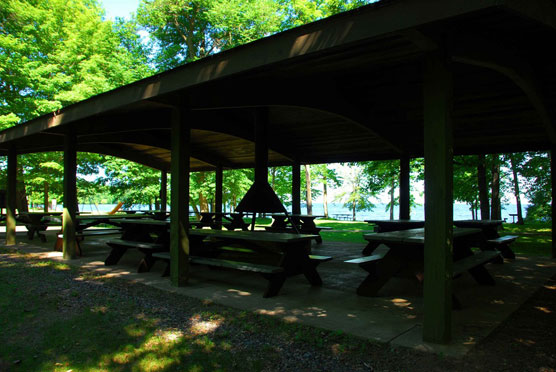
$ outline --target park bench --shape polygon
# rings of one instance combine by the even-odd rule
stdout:
[[[269,281],[267,288],[262,296],[265,298],[276,296],[285,279],[285,275],[284,268],[277,266],[254,263],[213,257],[195,256],[189,255],[189,263],[204,265],[212,267],[223,268],[242,271],[252,272],[260,274]],[[162,276],[170,276],[170,252],[157,252],[152,254],[152,258],[162,260],[167,264]],[[331,260],[333,257],[316,255],[309,255],[312,264],[316,267],[321,263]],[[237,251],[236,247],[220,247],[221,250]]]
[[[102,236],[122,234],[122,230],[118,228],[113,228],[115,229],[109,228],[111,229],[104,229],[86,230],[76,231],[75,235],[77,244],[77,252],[81,257],[82,251],[79,243],[87,237],[94,236]],[[63,247],[63,233],[64,232],[60,231],[56,233],[56,240],[54,246],[54,251],[61,251]],[[39,236],[41,236],[45,232],[40,232]]]
[[[506,236],[501,236],[497,238],[487,240],[488,245],[494,247],[500,251],[502,255],[506,258],[515,259],[515,253],[511,250],[510,245],[512,243],[518,238],[518,236],[508,235],[504,235]]]
[[[142,272],[149,271],[156,260],[152,258],[152,254],[155,253],[168,250],[168,246],[164,243],[146,242],[128,240],[118,239],[107,241],[107,245],[111,247],[112,249],[105,261],[105,265],[108,266],[117,264],[120,259],[126,251],[130,248],[138,249],[146,255],[141,261],[139,265],[138,272]]]

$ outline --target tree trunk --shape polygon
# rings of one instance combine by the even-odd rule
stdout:
[[[477,172],[478,181],[479,199],[481,215],[481,220],[486,220],[490,219],[490,213],[489,198],[488,194],[486,173],[485,160],[485,154],[480,154],[482,155],[478,155]]]
[[[45,181],[44,184],[44,212],[48,212],[49,210],[49,186],[47,181]]]
[[[198,221],[201,217],[200,212],[198,207],[195,203],[190,200],[190,206],[191,204],[194,210],[195,215]]]
[[[328,218],[329,216],[328,212],[327,199],[327,185],[326,180],[325,178],[323,185],[323,202],[324,214],[325,218]]]
[[[19,212],[28,212],[29,210],[28,205],[28,201],[26,191],[25,184],[23,180],[23,169],[18,167],[17,171],[16,192],[16,207]]]
[[[272,167],[271,169],[270,167],[271,175],[271,186],[274,191],[275,191],[276,172],[276,167]]]
[[[510,154],[509,159],[510,157],[510,162],[512,170],[513,176],[514,190],[514,194],[516,199],[517,215],[517,224],[521,225],[525,224],[524,223],[522,212],[522,208],[520,196],[519,184],[517,168],[515,162],[515,160],[513,154]]]
[[[306,186],[306,195],[307,209],[307,213],[308,215],[312,215],[312,200],[311,187],[311,183],[310,166],[306,164],[305,164]]]
[[[390,193],[390,220],[393,220],[394,218],[394,204],[395,200],[394,196],[395,190],[395,181],[396,180],[392,179]]]
[[[352,203],[352,220],[355,221],[356,221],[356,203],[355,199]]]
[[[499,156],[497,155],[493,155],[492,170],[491,208],[491,219],[496,220],[501,220],[501,215],[500,192],[500,169]]]
[[[206,198],[203,194],[202,191],[199,191],[198,196],[201,212],[209,212],[208,200]],[[199,182],[199,186],[200,186],[204,183],[206,176],[205,172],[200,172]]]

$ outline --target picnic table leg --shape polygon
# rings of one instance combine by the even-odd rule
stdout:
[[[310,242],[304,242],[299,244],[290,246],[285,253],[282,264],[286,276],[293,276],[302,272],[311,285],[316,286],[322,286],[322,280],[316,269],[316,265],[309,259],[310,246]]]
[[[515,259],[515,254],[508,245],[502,245],[499,249],[501,253],[501,255],[505,258],[511,259]]]
[[[484,266],[485,265],[481,265],[468,270],[468,271],[479,284],[486,285],[495,285],[495,280]]]
[[[145,253],[145,257],[141,260],[137,271],[138,273],[149,272],[154,264],[156,260],[153,258],[151,253]]]
[[[495,285],[495,280],[484,266],[484,264],[475,267],[468,270],[469,274],[475,279],[477,283],[484,285]],[[458,244],[457,249],[457,254],[454,254],[454,261],[470,256],[474,254],[469,245],[470,244]],[[500,255],[496,256],[500,258]],[[492,262],[496,262],[493,259]],[[453,247],[456,248],[456,246]]]
[[[392,255],[386,254],[382,260],[362,263],[359,266],[363,269],[368,272],[368,276],[362,282],[357,289],[357,294],[363,296],[367,296],[371,297],[376,296],[378,292],[391,278],[395,274],[400,270],[402,266],[400,261],[394,258]]]
[[[283,273],[264,275],[264,276],[269,282],[263,296],[265,298],[276,296],[283,285],[286,279],[286,275],[283,271]]]
[[[367,256],[371,255],[376,248],[380,245],[380,243],[374,242],[369,242],[363,250],[362,253],[362,255]]]
[[[127,250],[127,247],[118,246],[114,246],[111,251],[108,257],[106,258],[105,263],[106,266],[114,265],[118,263],[121,258]]]

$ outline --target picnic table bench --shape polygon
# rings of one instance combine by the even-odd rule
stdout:
[[[189,255],[189,263],[214,267],[245,271],[262,274],[263,277],[269,281],[268,285],[263,295],[264,298],[272,297],[277,295],[285,279],[284,276],[287,274],[284,267],[273,265],[267,265],[249,262],[211,257]],[[152,254],[152,258],[164,261],[167,264],[162,276],[169,276],[170,272],[170,252],[158,252]],[[308,255],[312,265],[316,268],[320,263],[328,261],[333,257],[314,255]],[[322,283],[313,284],[318,286]]]

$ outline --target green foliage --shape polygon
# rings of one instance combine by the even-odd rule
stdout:
[[[540,152],[531,152],[526,154],[526,159],[518,166],[520,174],[525,178],[525,194],[529,200],[529,206],[527,210],[527,220],[544,220],[552,218],[551,211],[552,190],[551,177],[550,157],[548,153]]]
[[[375,206],[369,199],[375,195],[372,190],[367,187],[368,181],[366,178],[365,167],[356,163],[352,163],[348,165],[348,171],[345,177],[345,180],[347,184],[348,191],[341,192],[336,199],[343,202],[345,208],[349,208],[352,212],[353,220],[356,220],[356,211],[361,211],[372,210]]]
[[[271,186],[281,201],[285,206],[290,206],[292,203],[292,167],[270,167],[269,170],[269,182]]]
[[[166,70],[177,66],[185,62],[189,62],[243,44],[279,31],[280,21],[278,4],[271,0],[233,0],[227,1],[205,0],[158,0],[150,1],[142,0],[137,13],[138,22],[150,33],[153,50],[156,50],[155,62],[158,70]]]
[[[96,184],[109,189],[111,194],[119,201],[124,202],[124,206],[129,207],[135,204],[144,204],[149,205],[158,203],[160,190],[161,179],[161,175],[160,171],[135,163],[123,159],[107,156],[102,165],[105,171],[105,176],[98,178]]]

